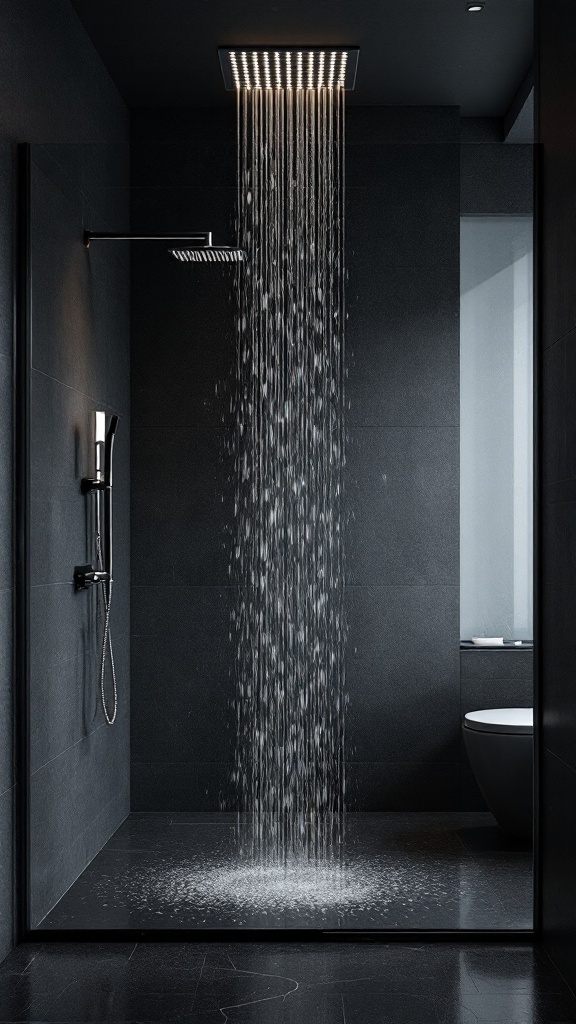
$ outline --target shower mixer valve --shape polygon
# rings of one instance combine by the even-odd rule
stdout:
[[[108,572],[96,570],[92,564],[89,563],[84,565],[75,566],[73,579],[76,590],[82,590],[92,585],[107,583],[112,580]]]

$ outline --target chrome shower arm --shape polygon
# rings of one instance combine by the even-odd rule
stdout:
[[[89,248],[92,241],[106,240],[111,241],[185,241],[194,245],[212,247],[212,232],[165,233],[159,234],[149,234],[145,235],[125,233],[93,232],[86,230],[83,235],[85,248]]]

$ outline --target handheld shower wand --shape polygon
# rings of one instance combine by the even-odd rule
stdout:
[[[113,573],[113,459],[114,441],[119,421],[117,414],[112,416],[106,432],[106,413],[98,411],[95,415],[95,477],[82,479],[81,489],[83,494],[95,493],[96,535],[96,567],[90,564],[76,566],[74,572],[74,582],[76,590],[83,590],[93,585],[100,585],[104,602],[104,627],[100,671],[100,686],[102,706],[107,723],[112,726],[116,720],[118,702],[116,677],[110,626],[110,618],[112,598]],[[105,692],[106,651],[109,650],[113,684],[113,710],[109,713]],[[104,529],[104,537],[102,533],[102,524]]]

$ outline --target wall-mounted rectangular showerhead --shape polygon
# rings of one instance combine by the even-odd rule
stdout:
[[[203,248],[171,249],[169,251],[172,256],[181,262],[241,262],[246,258],[243,250],[227,247],[207,246]]]
[[[239,46],[219,48],[219,56],[226,89],[232,91],[239,89],[306,89],[329,88],[350,90],[354,88],[359,52],[357,47],[330,46],[318,47]]]

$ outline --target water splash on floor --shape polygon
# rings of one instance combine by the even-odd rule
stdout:
[[[254,812],[253,849],[246,854],[267,863],[297,854],[306,858],[338,858],[344,805],[344,656],[342,471],[344,463],[343,308],[343,91],[335,89],[259,89],[238,91],[239,244],[248,255],[238,272],[239,307],[235,455],[236,474],[235,541],[231,571],[239,596],[233,619],[237,650],[237,749],[235,775],[241,809]]]

